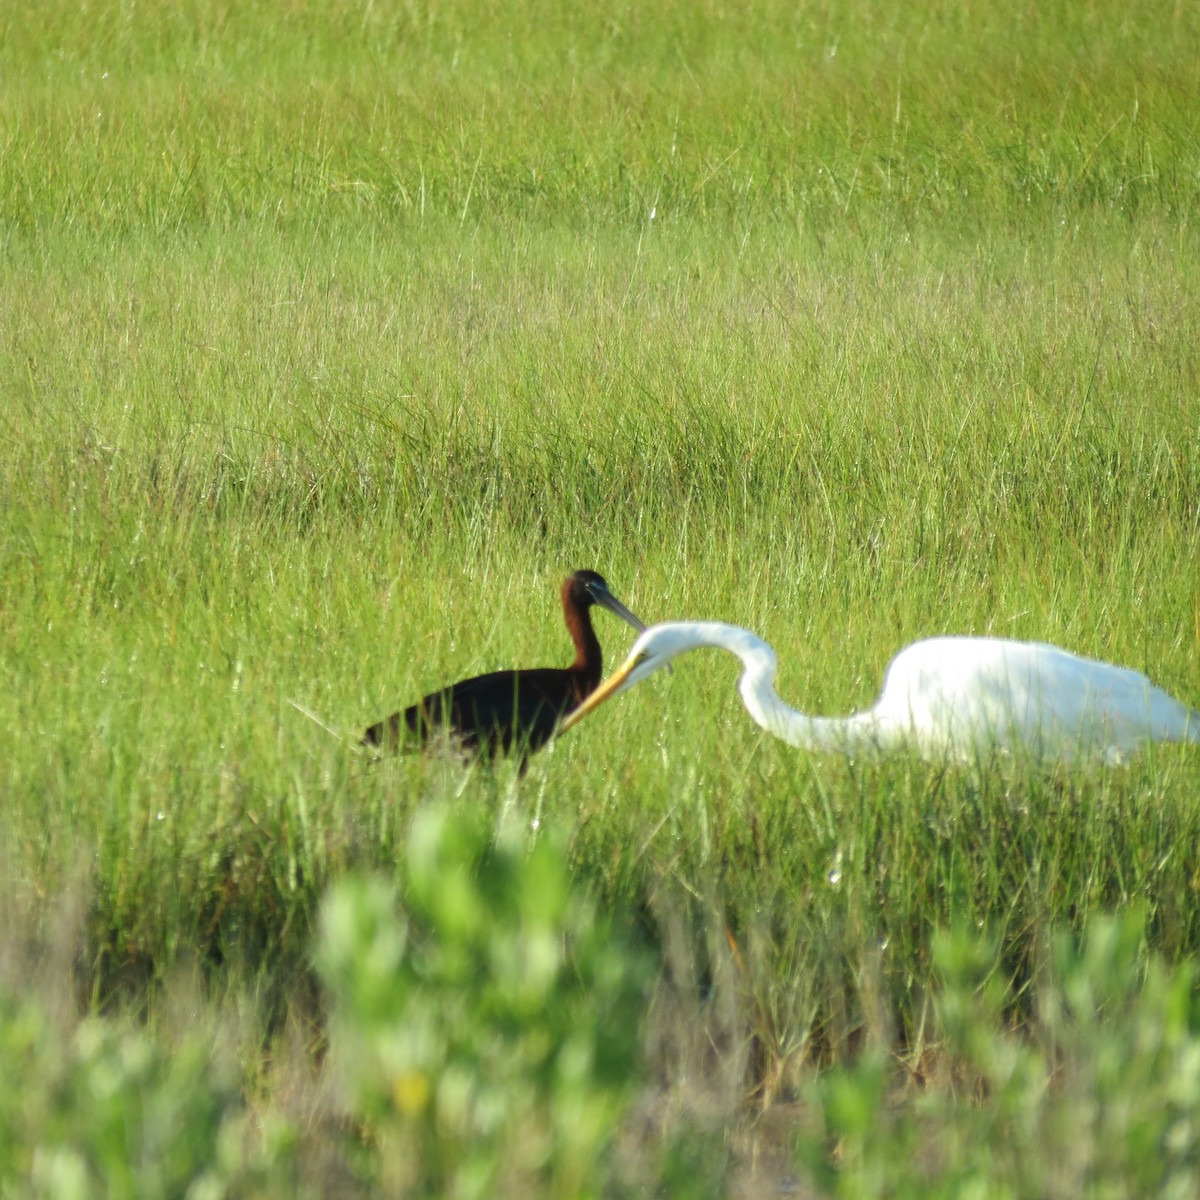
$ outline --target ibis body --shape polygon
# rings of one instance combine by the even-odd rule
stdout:
[[[564,580],[561,593],[564,618],[576,650],[574,662],[564,668],[535,668],[500,670],[465,679],[429,693],[416,703],[367,728],[362,743],[396,751],[407,745],[423,746],[442,736],[467,757],[485,757],[517,752],[523,765],[529,754],[541,748],[553,734],[563,716],[576,708],[599,685],[603,672],[602,650],[591,621],[591,609],[599,604],[641,632],[647,626],[613,595],[604,578],[594,571],[580,569]]]

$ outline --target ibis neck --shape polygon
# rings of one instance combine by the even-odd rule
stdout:
[[[564,586],[563,595],[564,618],[575,648],[575,657],[570,669],[583,680],[586,695],[599,685],[603,671],[602,650],[591,621],[590,606],[581,605],[571,593],[568,580],[568,586]]]

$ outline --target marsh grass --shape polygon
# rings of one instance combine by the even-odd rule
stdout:
[[[1146,946],[1170,966],[1197,953],[1197,761],[1162,747],[1117,773],[1048,780],[1014,768],[969,778],[906,760],[871,768],[803,755],[762,737],[736,701],[734,663],[701,653],[610,706],[535,760],[526,778],[417,760],[371,763],[350,747],[357,730],[438,683],[499,666],[569,660],[555,594],[569,569],[595,567],[645,620],[718,617],[754,628],[778,649],[784,697],[816,712],[869,704],[893,652],[914,637],[951,630],[1038,638],[1139,668],[1180,697],[1200,701],[1200,444],[1195,97],[1200,29],[1189,6],[975,6],[759,6],[751,16],[714,6],[240,6],[237,15],[200,1],[184,6],[15,6],[0,21],[9,86],[0,99],[0,455],[3,846],[13,964],[56,944],[75,1005],[156,1027],[178,971],[240,1013],[245,1095],[267,1115],[309,1084],[276,1082],[255,1054],[298,1045],[292,1081],[318,1078],[323,1006],[311,973],[315,912],[326,887],[356,869],[394,875],[413,813],[446,799],[562,834],[577,885],[603,904],[634,907],[667,965],[654,1063],[666,1090],[647,1126],[671,1112],[737,1137],[747,1113],[788,1112],[814,1073],[883,1045],[914,1079],[938,1079],[933,931],[968,926],[994,940],[1007,1026],[1032,1029],[1040,948],[1051,930],[1083,931],[1096,914],[1141,905]],[[64,896],[78,920],[70,939],[45,935]],[[603,614],[597,619],[610,663],[629,641]],[[347,736],[341,741],[302,716],[293,700]]]

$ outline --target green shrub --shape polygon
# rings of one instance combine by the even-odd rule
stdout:
[[[562,847],[543,837],[528,851],[517,836],[493,844],[483,823],[439,807],[420,811],[411,827],[401,889],[379,878],[347,878],[326,897],[321,916],[318,964],[333,997],[333,1047],[346,1082],[350,1107],[376,1151],[369,1168],[389,1192],[467,1197],[530,1194],[576,1198],[597,1194],[603,1159],[639,1079],[639,1021],[648,979],[640,952],[621,939],[569,879]]]
[[[232,1136],[241,1107],[235,1091],[212,1062],[209,1049],[200,1037],[188,1036],[171,1048],[145,1030],[97,1017],[86,1018],[64,1038],[35,1003],[0,999],[0,1061],[4,1063],[5,1085],[0,1090],[0,1194],[83,1200],[88,1197],[196,1198],[223,1196],[238,1167],[238,1145]]]
[[[997,946],[969,931],[937,934],[932,952],[943,983],[935,1005],[942,1044],[935,1073],[917,1097],[901,1097],[882,1051],[869,1052],[853,1065],[823,1074],[809,1089],[817,1113],[816,1130],[800,1137],[799,1162],[824,1195],[860,1198],[877,1197],[1185,1197],[1200,1194],[1200,1013],[1191,966],[1170,967],[1146,951],[1144,916],[1135,912],[1093,920],[1079,945],[1066,934],[1053,937],[1042,977],[1035,980],[1035,1020],[1021,1036],[1006,1030],[1003,1014],[1011,992],[1000,974]]]

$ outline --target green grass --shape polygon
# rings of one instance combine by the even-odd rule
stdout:
[[[19,991],[34,961],[33,992],[167,1034],[181,988],[239,1063],[211,1086],[267,1121],[313,1111],[346,1128],[321,1066],[325,1010],[311,966],[319,898],[348,872],[397,873],[412,814],[443,798],[559,837],[578,888],[606,907],[639,910],[666,980],[647,1018],[646,1083],[670,1121],[722,1133],[733,1157],[713,1177],[749,1171],[760,1138],[778,1160],[822,1103],[805,1090],[820,1070],[855,1070],[876,1043],[937,1095],[954,1040],[934,1022],[934,930],[968,926],[989,936],[1006,999],[980,1026],[1039,1037],[1038,985],[1048,939],[1135,903],[1145,915],[1141,953],[1183,971],[1200,950],[1200,760],[1166,747],[1111,775],[1051,781],[1011,773],[975,782],[904,761],[871,768],[809,756],[764,738],[737,702],[733,661],[701,653],[596,714],[517,776],[408,760],[370,765],[291,707],[294,700],[351,733],[441,682],[504,665],[567,662],[556,586],[571,568],[595,567],[644,620],[716,618],[750,626],[777,647],[788,702],[831,714],[871,702],[893,651],[916,636],[953,630],[1035,638],[1138,668],[1193,705],[1200,702],[1200,252],[1194,214],[1200,210],[1200,19],[1188,5],[757,5],[751,15],[720,5],[220,5],[11,5],[0,19],[0,437],[0,629],[5,939],[1,990]],[[610,663],[624,654],[629,631],[599,615]],[[708,1102],[683,1093],[683,1061],[710,1084]],[[719,1071],[691,1043],[699,1030],[723,1049]],[[315,1191],[340,1174],[307,1156]]]

